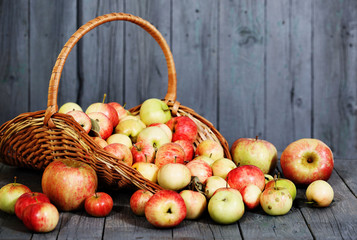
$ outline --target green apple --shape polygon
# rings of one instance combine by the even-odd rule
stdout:
[[[330,184],[323,180],[316,180],[309,185],[306,190],[306,196],[308,201],[314,203],[314,206],[321,207],[326,207],[330,205],[334,198],[334,193],[333,189]]]
[[[138,134],[144,129],[146,128],[146,125],[140,120],[134,117],[135,118],[131,118],[127,117],[125,119],[121,120],[117,126],[115,128],[115,133],[123,134],[127,136],[131,139],[132,142],[136,142]]]
[[[245,165],[254,165],[258,167],[262,170],[264,174],[273,173],[277,164],[277,150],[273,144],[267,141],[256,138],[241,138],[236,140],[231,147],[231,153],[233,161],[238,165],[242,166]]]
[[[133,168],[140,172],[145,178],[155,183],[157,182],[157,178],[158,170],[159,170],[158,166],[153,163],[145,162],[137,162],[133,164],[132,167]]]
[[[225,179],[219,176],[210,176],[212,177],[208,177],[205,186],[205,196],[206,194],[207,198],[211,198],[213,194],[214,194],[217,189],[227,187],[229,186]]]
[[[127,135],[118,133],[114,133],[116,134],[113,134],[106,139],[106,141],[108,144],[115,143],[120,143],[125,145],[130,148],[132,147],[132,143],[131,139]]]
[[[286,188],[278,187],[272,187],[265,189],[260,196],[260,204],[263,209],[267,214],[272,215],[282,215],[287,214],[290,210],[292,206],[293,201],[291,196],[289,192]]]
[[[193,160],[192,158],[192,162],[194,160],[198,160],[196,159],[202,160],[207,163],[211,166],[212,166],[212,164],[216,161],[211,158],[207,156],[202,155],[198,155],[200,156],[196,156]]]
[[[168,163],[160,168],[157,176],[158,184],[165,189],[172,190],[176,191],[184,188],[190,183],[191,179],[191,175],[190,171],[184,164],[178,163]]]
[[[270,181],[274,179],[274,177],[272,175],[268,174],[264,174],[265,180],[265,184],[266,184]]]
[[[83,109],[76,103],[72,102],[68,102],[64,104],[60,107],[60,108],[58,112],[60,113],[64,113],[65,114],[71,111],[82,111],[83,113]]]
[[[245,209],[243,201],[238,195],[230,191],[226,190],[221,191],[217,192],[213,195],[209,201],[208,206],[208,212],[211,218],[216,222],[220,224],[230,224],[235,222],[239,220],[243,216]]]
[[[169,108],[166,103],[160,100],[161,99],[152,98],[145,101],[144,101],[140,108],[140,118],[147,126],[154,123],[165,123],[171,119],[171,113]]]
[[[266,184],[265,188],[274,187],[274,186],[279,187],[286,188],[289,192],[292,198],[292,200],[295,200],[297,192],[297,191],[296,187],[294,183],[288,179],[279,178],[275,181],[276,180],[272,180],[267,183]]]
[[[22,184],[18,183],[16,183],[16,178],[15,176],[15,181],[4,186],[0,189],[0,210],[1,210],[10,214],[14,214],[15,212],[15,205],[18,198],[23,194],[31,191],[28,187]]]
[[[221,178],[226,179],[227,174],[233,169],[237,167],[235,163],[231,160],[227,158],[222,158],[213,162],[213,163],[211,166],[213,171],[213,175],[223,177]]]
[[[163,145],[170,142],[169,138],[165,132],[161,128],[156,126],[151,126],[153,127],[148,127],[144,129],[138,134],[137,138],[137,142],[143,141],[149,143],[156,149],[160,148]]]

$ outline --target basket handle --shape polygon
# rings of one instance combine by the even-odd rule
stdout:
[[[139,17],[124,13],[112,13],[100,16],[88,22],[79,28],[70,38],[64,46],[59,55],[53,68],[48,89],[48,98],[47,107],[44,120],[44,125],[54,126],[54,125],[51,119],[52,115],[58,111],[57,99],[59,82],[65,62],[70,52],[77,42],[87,33],[94,28],[104,23],[112,21],[128,21],[138,25],[149,33],[157,42],[160,46],[165,56],[168,70],[168,89],[164,100],[175,102],[176,100],[177,86],[176,71],[172,54],[166,41],[158,30],[149,22]]]

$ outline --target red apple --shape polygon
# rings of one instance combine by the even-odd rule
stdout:
[[[125,117],[128,116],[128,113],[122,105],[116,102],[109,102],[108,105],[111,105],[116,111],[118,115],[119,121]]]
[[[15,206],[16,202],[21,195],[28,192],[32,191],[26,186],[22,184],[16,182],[17,177],[15,177],[13,183],[11,183],[7,184],[0,189],[0,210],[1,210],[10,214],[14,214],[15,210]]]
[[[179,144],[170,142],[163,145],[159,148],[156,154],[155,163],[159,168],[169,163],[182,163],[183,165],[185,158],[185,153],[181,146]]]
[[[57,209],[53,204],[45,202],[40,203],[32,204],[26,207],[23,212],[23,217],[22,219],[25,226],[30,230],[36,232],[49,232],[53,230],[54,230],[57,225],[59,218],[59,213]]]
[[[32,204],[43,202],[51,203],[48,197],[45,194],[37,192],[28,192],[21,195],[16,202],[15,207],[15,213],[17,217],[21,220],[22,220],[22,217],[24,209],[28,206]]]
[[[197,157],[201,155],[209,157],[213,159],[213,160],[217,160],[223,158],[224,158],[224,150],[220,143],[217,142],[213,140],[208,139],[203,141],[197,146],[195,153]]]
[[[86,133],[89,133],[92,127],[91,121],[88,115],[82,111],[74,110],[76,111],[71,111],[67,113],[67,115],[71,115],[74,119],[75,121],[79,123]]]
[[[188,167],[191,173],[191,176],[197,176],[201,183],[205,184],[208,178],[212,176],[212,169],[209,165],[209,164],[201,160],[193,160],[186,164],[187,169]]]
[[[43,193],[47,195],[53,204],[54,203],[61,211],[70,211],[79,209],[83,207],[85,199],[95,193],[98,184],[97,175],[93,168],[88,165],[88,164],[71,159],[62,159],[51,162],[45,169],[42,178],[42,187]]]
[[[99,136],[100,134],[101,138],[106,139],[111,135],[113,131],[113,127],[112,123],[107,116],[102,113],[98,112],[92,112],[87,114],[90,118],[97,122],[99,126]]]
[[[111,122],[113,127],[117,126],[119,122],[119,117],[117,112],[114,107],[109,104],[103,103],[97,102],[99,103],[94,103],[89,106],[86,110],[85,113],[87,114],[91,113],[98,112],[102,113],[108,117]]]
[[[140,190],[135,191],[131,197],[130,200],[130,207],[134,214],[140,216],[144,216],[145,214],[145,206],[148,201],[153,195],[153,193],[149,191],[142,189],[138,189]]]
[[[276,167],[277,163],[277,150],[273,144],[265,140],[258,139],[258,137],[254,138],[241,138],[235,141],[231,147],[232,158],[236,165],[242,166],[243,165],[254,165],[258,167],[262,170],[264,174],[273,173]]]
[[[186,215],[186,207],[185,203],[183,199],[177,192],[170,190],[159,190],[150,198],[146,204],[145,209],[145,214],[146,218],[150,223],[156,227],[163,228],[169,228],[174,227],[181,223],[185,219]]]
[[[179,144],[183,149],[185,153],[185,162],[188,162],[192,160],[194,155],[194,147],[192,143],[190,141],[186,140],[178,140],[173,143],[175,143]]]
[[[172,118],[165,124],[172,130],[173,133],[172,140],[174,142],[178,140],[186,140],[192,143],[196,140],[197,134],[198,132],[196,123],[193,120],[186,116],[180,116]]]
[[[205,196],[201,193],[196,191],[190,190],[184,190],[179,193],[185,202],[187,212],[186,213],[186,219],[196,219],[200,217],[204,212],[207,206],[207,201]]]
[[[229,172],[226,179],[230,187],[234,188],[240,191],[246,186],[249,184],[256,184],[262,192],[265,186],[265,179],[264,174],[261,169],[253,165],[243,165],[245,166],[240,166],[234,169]]]
[[[283,152],[281,156],[280,162],[284,177],[289,179],[296,184],[301,185],[307,185],[317,180],[323,180],[327,181],[330,177],[333,171],[334,163],[333,154],[331,150],[326,144],[321,141],[317,139],[300,139],[288,145],[288,146]]]
[[[126,145],[119,143],[113,143],[111,144],[110,144],[105,147],[104,146],[104,150],[112,154],[121,161],[125,163],[126,165],[131,166],[132,166],[133,162],[133,159],[132,154],[130,150]]]
[[[241,192],[242,197],[246,207],[249,209],[253,209],[259,206],[260,204],[260,196],[262,192],[260,188],[257,186],[253,184],[249,184],[243,188]]]
[[[108,215],[111,211],[113,207],[113,201],[110,195],[104,192],[97,192],[90,196],[85,199],[84,207],[86,212],[90,215],[96,217],[104,217]]]
[[[144,162],[153,163],[155,160],[155,154],[156,152],[154,147],[150,144],[144,141],[140,141],[140,142],[135,143],[131,149],[131,152],[133,157],[133,161],[134,163],[139,162]]]

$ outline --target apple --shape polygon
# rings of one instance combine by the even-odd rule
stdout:
[[[125,163],[126,165],[131,166],[132,166],[133,162],[133,159],[132,154],[130,150],[126,145],[119,143],[114,143],[110,144],[105,147],[104,146],[104,150],[112,154],[117,158],[118,158],[118,161],[121,161]]]
[[[195,154],[198,155],[203,155],[212,158],[213,160],[217,160],[223,158],[224,158],[224,150],[220,143],[217,142],[213,140],[207,139],[198,144]]]
[[[149,143],[144,141],[140,141],[136,143],[135,143],[131,149],[131,152],[133,156],[133,161],[134,163],[139,162],[144,162],[153,163],[155,160],[155,156],[156,152],[154,147]]]
[[[95,193],[98,183],[97,175],[93,168],[87,164],[82,162],[71,159],[63,159],[59,160],[56,160],[50,163],[45,169],[42,176],[42,187],[43,193],[47,195],[53,204],[54,203],[61,211],[70,211],[79,209],[83,207],[85,199]]]
[[[276,167],[277,163],[277,150],[273,144],[265,140],[260,139],[256,138],[240,138],[234,142],[231,148],[231,152],[232,158],[235,163],[240,166],[245,165],[254,165],[258,167],[262,170],[264,174],[273,173]]]
[[[98,102],[92,104],[86,109],[85,113],[87,114],[91,113],[98,112],[102,113],[108,117],[111,122],[113,127],[117,126],[119,122],[119,117],[117,112],[114,107],[110,105],[105,103]]]
[[[180,145],[175,143],[169,142],[159,147],[156,154],[155,160],[155,164],[160,168],[165,165],[169,163],[179,163],[183,164],[185,159],[185,153],[181,146]]]
[[[194,147],[192,143],[186,140],[177,140],[173,143],[176,143],[180,145],[183,149],[185,153],[185,160],[183,161],[187,162],[191,161],[193,158],[194,154],[195,150],[194,152]]]
[[[108,215],[111,211],[113,207],[113,201],[112,197],[108,194],[104,192],[97,192],[93,194],[93,195],[86,198],[84,204],[85,211],[90,215],[96,217],[104,217]]]
[[[216,176],[210,176],[212,177],[208,177],[205,186],[205,194],[209,200],[216,191],[217,189],[222,188],[229,187],[228,183],[222,177]]]
[[[216,161],[211,158],[207,156],[199,155],[201,156],[197,156],[192,159],[195,160],[202,160],[211,166],[212,166],[212,164]]]
[[[100,138],[106,139],[111,135],[113,131],[113,127],[112,123],[107,116],[102,113],[98,112],[92,112],[87,114],[90,118],[97,122],[98,125],[100,130],[99,131],[99,135],[102,137]]]
[[[160,168],[158,171],[157,178],[158,184],[165,189],[172,190],[176,191],[182,189],[188,185],[191,181],[191,174],[189,169],[184,165],[180,163],[168,163]]]
[[[15,206],[16,202],[21,195],[25,193],[31,192],[31,190],[26,186],[20,183],[16,182],[17,177],[14,177],[14,181],[15,182],[4,185],[0,190],[0,210],[10,214],[14,214],[15,212]]]
[[[71,111],[75,111],[75,110],[79,111],[83,111],[81,107],[76,103],[72,102],[68,102],[64,104],[60,107],[60,108],[58,112],[60,113],[64,113],[65,114]]]
[[[170,141],[166,133],[161,128],[156,126],[151,126],[153,127],[148,127],[144,129],[138,134],[137,138],[137,142],[143,141],[147,142],[153,146],[156,150],[162,146],[163,145],[170,142]]]
[[[226,179],[228,183],[231,187],[236,189],[240,191],[247,185],[249,184],[253,184],[257,185],[260,189],[262,192],[265,186],[265,178],[263,173],[260,168],[257,167],[253,165],[243,165],[245,166],[240,166],[230,171],[227,175]]]
[[[201,193],[196,191],[190,190],[184,190],[179,193],[183,199],[185,203],[186,207],[186,219],[196,219],[202,216],[207,206],[207,201],[205,196]]]
[[[221,191],[229,191],[234,193],[235,194],[243,201],[242,195],[241,195],[240,191],[239,191],[236,189],[232,188],[228,186],[221,188],[219,188],[214,192],[212,196],[217,193]]]
[[[167,134],[170,141],[172,141],[172,132],[171,130],[166,124],[162,123],[153,123],[148,126],[149,127],[156,126],[162,129]]]
[[[199,179],[201,183],[205,184],[208,178],[212,176],[212,168],[205,162],[201,160],[193,160],[186,164],[187,169],[188,167],[190,171],[192,176],[197,176]]]
[[[326,144],[321,141],[317,139],[305,138],[296,141],[288,145],[283,152],[281,156],[280,162],[284,177],[291,180],[296,184],[301,185],[307,185],[317,180],[323,180],[327,181],[330,177],[333,171],[334,163],[333,154],[331,150]]]
[[[140,108],[140,118],[147,126],[153,123],[165,123],[171,119],[171,112],[167,104],[159,99],[153,98],[144,101]]]
[[[271,188],[267,188],[261,193],[260,198],[260,204],[264,211],[265,212],[270,215],[282,215],[287,214],[290,210],[292,206],[293,201],[291,196],[289,192],[286,188],[276,187],[269,187]]]
[[[92,127],[91,121],[88,115],[82,111],[74,110],[76,111],[71,111],[67,113],[67,115],[71,115],[74,119],[75,121],[79,123],[86,133],[89,133]]]
[[[126,135],[118,133],[114,133],[116,134],[113,134],[106,139],[106,141],[108,144],[115,143],[120,143],[125,145],[131,149],[132,145],[132,142],[130,138]]]
[[[150,198],[146,204],[145,209],[145,217],[150,223],[156,227],[161,228],[169,228],[174,227],[181,223],[185,219],[187,210],[186,211],[186,206],[184,201],[180,194],[174,191],[170,190],[159,190]]]
[[[142,176],[151,181],[155,183],[157,182],[157,178],[158,170],[159,170],[158,166],[153,163],[145,162],[137,162],[133,164],[132,167],[142,174]]]
[[[36,232],[49,232],[55,229],[58,223],[59,219],[59,213],[57,209],[53,204],[46,202],[42,202],[40,203],[32,204],[26,207],[23,211],[23,217],[22,219],[25,226],[30,230]]]
[[[138,135],[142,130],[146,128],[146,126],[142,121],[135,117],[127,117],[122,120],[119,123],[115,128],[115,133],[118,133],[126,135],[130,138],[132,142],[136,142],[137,140]]]
[[[214,194],[210,199],[208,203],[208,212],[212,220],[220,224],[231,224],[239,220],[243,215],[245,211],[244,203],[240,197],[236,194],[230,191],[224,190],[225,191],[220,191]]]
[[[195,141],[198,133],[198,131],[196,123],[190,118],[186,116],[176,116],[178,117],[171,118],[166,124],[171,130],[173,133],[172,137],[172,141],[174,142],[178,140],[186,140],[192,143]]]
[[[128,116],[128,113],[122,105],[116,102],[109,102],[108,105],[111,105],[116,111],[118,115],[119,121],[123,119],[124,117]]]
[[[333,189],[329,183],[323,180],[317,180],[309,184],[309,185],[306,190],[306,197],[309,202],[313,202],[315,207],[326,207],[330,205],[334,198],[334,193]]]
[[[243,188],[241,192],[241,193],[243,200],[244,203],[247,208],[251,210],[259,206],[260,204],[260,196],[262,192],[260,188],[257,186],[253,184],[249,184]]]
[[[143,189],[139,189],[133,193],[130,199],[130,207],[134,214],[140,216],[144,216],[145,214],[145,206],[148,201],[153,195],[153,193],[149,191]]]
[[[222,158],[213,162],[211,166],[212,167],[213,175],[223,177],[221,178],[226,179],[227,174],[233,169],[234,169],[237,167],[235,163],[231,160],[227,158]]]
[[[100,137],[92,137],[93,141],[98,144],[101,148],[103,148],[109,144],[105,141],[107,140],[105,140]]]
[[[44,194],[39,192],[28,192],[23,194],[18,198],[18,199],[15,204],[15,213],[17,217],[21,220],[22,220],[22,216],[24,209],[28,206],[32,204],[43,202],[51,203],[48,197]]]
[[[294,201],[296,197],[297,191],[296,187],[294,183],[288,179],[280,178],[275,179],[277,180],[272,180],[267,183],[266,182],[265,188],[275,187],[273,186],[279,187],[286,188],[289,192],[291,196],[293,201]]]

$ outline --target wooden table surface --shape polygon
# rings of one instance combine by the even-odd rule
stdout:
[[[305,188],[299,188],[297,197],[292,208],[287,215],[275,217],[265,214],[261,208],[253,211],[246,211],[243,217],[236,223],[229,225],[220,225],[213,222],[209,217],[207,213],[198,220],[185,220],[177,227],[170,229],[156,229],[146,221],[145,217],[137,217],[130,211],[129,202],[132,191],[121,191],[109,192],[114,200],[114,207],[110,215],[105,218],[92,218],[83,211],[75,212],[60,212],[60,220],[54,231],[44,234],[38,234],[28,231],[20,220],[16,216],[0,212],[0,239],[135,239],[305,239],[357,239],[357,178],[355,172],[357,168],[357,160],[336,160],[333,173],[329,181],[335,192],[335,199],[331,206],[326,208],[315,208],[308,206],[304,203]],[[11,182],[14,176],[18,176],[18,181],[30,187],[32,191],[41,191],[41,172],[13,167],[0,164],[0,187]]]

